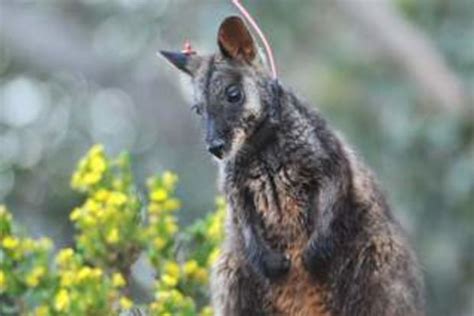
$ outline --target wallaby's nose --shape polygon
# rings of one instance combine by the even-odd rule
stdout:
[[[211,141],[208,145],[208,151],[215,156],[220,159],[223,156],[224,152],[224,148],[225,144],[223,140],[219,139]]]

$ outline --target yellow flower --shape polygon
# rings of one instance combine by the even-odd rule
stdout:
[[[208,281],[208,273],[207,269],[199,267],[197,271],[196,271],[194,276],[197,281],[203,284],[207,283]]]
[[[31,274],[26,277],[25,282],[26,283],[28,287],[33,288],[37,286],[39,282],[39,280],[35,275]]]
[[[2,244],[4,248],[11,250],[15,249],[19,244],[19,240],[16,237],[8,236],[4,238]]]
[[[170,217],[166,217],[165,220],[165,226],[166,232],[172,235],[177,232],[178,228],[178,227],[176,223],[174,218]]]
[[[65,289],[61,289],[57,294],[55,297],[54,303],[54,307],[57,311],[61,312],[62,311],[66,311],[69,309],[70,303],[70,299],[69,292]]]
[[[6,290],[6,277],[5,273],[1,270],[0,271],[0,293]]]
[[[175,198],[171,198],[166,200],[163,205],[163,209],[166,211],[172,211],[180,208],[181,206],[181,204],[179,200]]]
[[[105,159],[101,156],[92,156],[90,162],[90,163],[91,168],[94,172],[101,173],[106,170],[106,164]]]
[[[82,209],[80,208],[76,208],[70,213],[69,218],[71,221],[75,221],[79,219],[81,217],[82,213]]]
[[[75,273],[71,271],[65,271],[60,274],[60,285],[63,287],[67,287],[71,286],[74,282],[76,277]]]
[[[79,172],[75,172],[72,177],[70,184],[72,188],[80,188],[78,187],[82,186],[81,181],[81,174]]]
[[[91,280],[95,279],[95,280],[99,279],[102,275],[103,273],[101,269],[99,268],[91,268],[87,266],[83,267],[82,267],[77,274],[77,276],[76,278],[78,282],[81,282],[88,279]]]
[[[74,255],[74,250],[70,248],[65,248],[60,251],[56,257],[56,263],[61,266],[65,266],[70,264],[72,262]]]
[[[218,259],[220,255],[220,250],[219,248],[215,248],[210,254],[207,261],[208,266],[212,266]]]
[[[32,288],[36,287],[39,283],[40,279],[45,275],[46,270],[44,267],[40,266],[39,267],[35,267],[28,275],[25,280],[26,284],[30,287]]]
[[[162,289],[155,292],[155,299],[162,302],[170,298],[171,294],[169,290],[162,290]]]
[[[178,279],[177,278],[167,274],[163,274],[165,275],[162,275],[161,280],[164,284],[170,287],[173,287],[177,285],[178,281]]]
[[[210,316],[214,315],[214,313],[212,307],[208,306],[205,306],[201,311],[199,314],[199,316]]]
[[[98,279],[102,276],[103,272],[100,268],[94,268],[93,270],[92,268],[91,276],[96,279]]]
[[[112,192],[108,198],[107,202],[111,204],[116,206],[120,206],[126,203],[127,199],[127,196],[124,194],[120,192]]]
[[[92,199],[88,199],[84,205],[84,208],[91,212],[92,213],[99,213],[101,209],[101,204],[96,201]]]
[[[84,216],[83,221],[84,227],[90,227],[90,228],[94,227],[97,221],[96,220],[91,214],[86,214],[88,215]]]
[[[193,275],[198,269],[199,267],[197,261],[193,259],[188,261],[184,264],[183,270],[186,275],[189,276]]]
[[[45,305],[41,305],[36,308],[35,311],[34,315],[37,316],[46,316],[50,315],[49,307]]]
[[[114,244],[118,242],[120,238],[118,229],[116,228],[114,228],[110,230],[106,237],[106,241],[110,244]]]
[[[92,269],[91,268],[86,266],[87,267],[82,267],[79,271],[77,275],[77,280],[80,282],[90,277],[92,273]]]
[[[161,277],[161,281],[166,285],[170,287],[175,287],[178,283],[180,272],[179,265],[175,262],[169,261],[164,264],[163,269],[163,274]]]
[[[158,236],[159,237],[154,238],[153,242],[154,246],[158,249],[156,250],[161,250],[165,247],[166,243],[166,242],[167,241],[162,238]]]
[[[175,278],[179,278],[180,272],[180,268],[178,264],[175,262],[169,261],[164,264],[163,269],[164,272]]]
[[[82,180],[83,184],[87,186],[93,185],[97,183],[101,180],[101,173],[97,172],[91,172],[85,174]]]
[[[151,193],[151,200],[157,202],[164,202],[168,197],[168,193],[166,190],[162,188],[158,188]]]
[[[125,297],[121,297],[120,300],[120,304],[121,308],[127,310],[131,308],[133,306],[133,302],[129,299]]]
[[[220,240],[223,229],[223,227],[222,223],[218,217],[213,217],[207,232],[208,237],[212,240]]]
[[[84,157],[81,159],[80,160],[78,164],[78,169],[81,170],[85,169],[87,166],[87,160],[86,158],[88,157]]]
[[[181,292],[175,289],[171,290],[171,298],[175,304],[179,306],[180,305],[184,302],[184,297]]]
[[[126,283],[123,277],[120,273],[114,273],[112,277],[112,284],[113,286],[118,288],[122,287],[126,285]]]
[[[178,176],[176,174],[169,171],[165,171],[162,176],[163,185],[166,189],[171,190],[173,190],[178,180]]]
[[[102,155],[104,153],[104,149],[103,145],[99,144],[94,144],[89,151],[88,155],[93,156],[98,155]]]
[[[151,303],[150,307],[151,311],[159,313],[160,314],[152,314],[155,315],[165,315],[164,313],[164,309],[165,307],[162,301],[155,301]]]
[[[103,202],[107,200],[110,194],[111,193],[107,190],[102,188],[95,193],[94,198],[96,200],[100,202]]]
[[[150,214],[154,214],[158,215],[161,212],[162,208],[160,204],[154,203],[153,202],[149,204],[148,210]]]

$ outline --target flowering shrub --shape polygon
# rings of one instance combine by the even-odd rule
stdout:
[[[12,216],[4,206],[0,206],[0,315],[119,315],[137,309],[148,315],[212,315],[212,310],[208,304],[208,285],[209,269],[218,256],[219,245],[223,237],[223,224],[225,208],[223,199],[217,199],[217,210],[189,227],[180,229],[176,215],[182,203],[173,195],[179,178],[173,173],[168,171],[147,180],[148,198],[142,198],[134,185],[128,156],[124,154],[115,159],[108,159],[101,145],[95,145],[79,163],[71,181],[72,188],[86,195],[84,202],[70,213],[70,218],[76,229],[75,248],[60,249],[54,257],[52,242],[46,238],[35,240],[23,236],[12,223]],[[156,272],[153,301],[136,307],[128,289],[130,278],[130,268],[141,253],[145,253]]]

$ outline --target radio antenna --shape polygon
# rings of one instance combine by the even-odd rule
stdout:
[[[247,21],[252,27],[257,34],[264,46],[268,60],[270,64],[270,67],[273,79],[277,79],[277,72],[275,64],[271,47],[268,42],[264,34],[256,22],[245,7],[241,4],[240,0],[231,0]]]

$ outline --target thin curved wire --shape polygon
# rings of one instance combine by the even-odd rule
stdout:
[[[253,29],[254,29],[261,40],[265,48],[266,54],[269,61],[273,79],[277,79],[277,72],[271,48],[265,36],[261,30],[258,25],[250,14],[240,2],[240,0],[232,0],[232,2],[237,8],[248,22],[249,22]]]

